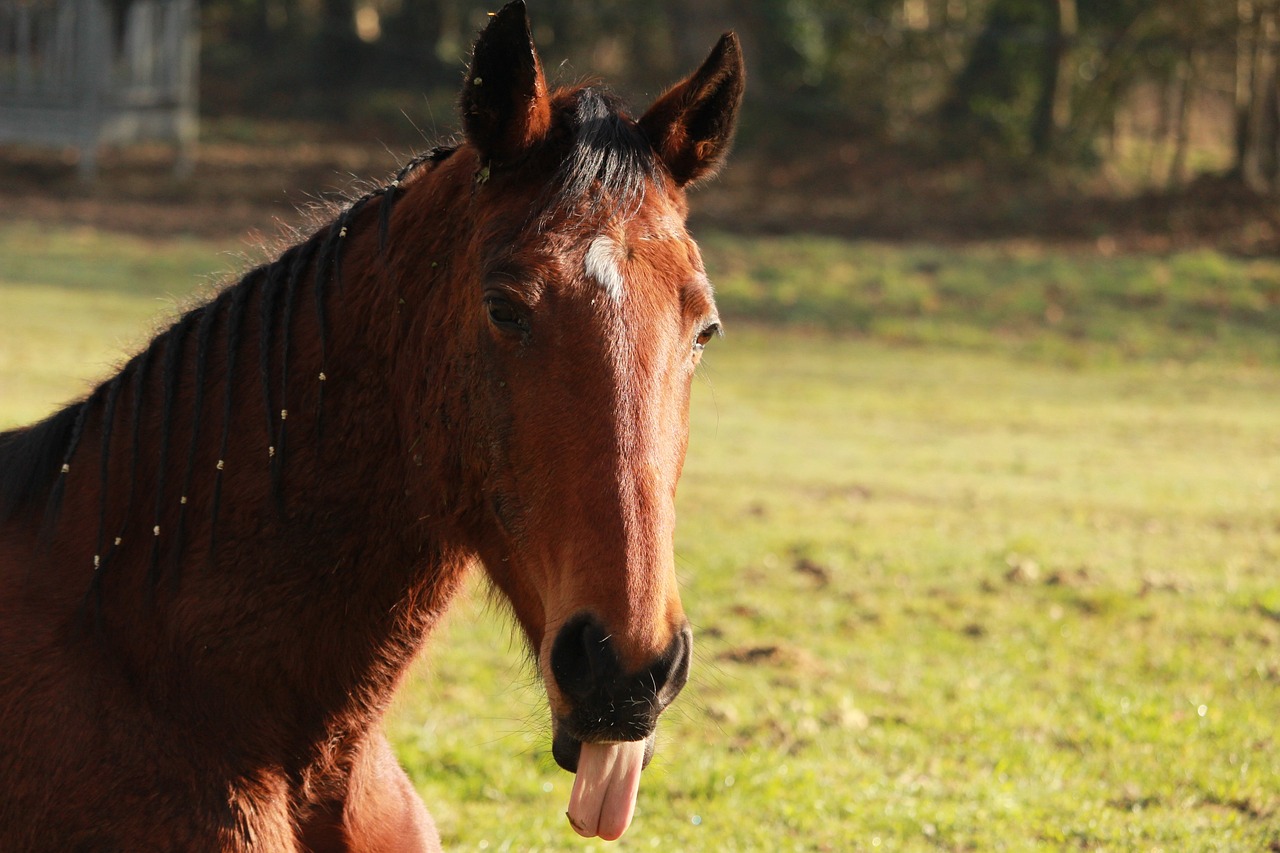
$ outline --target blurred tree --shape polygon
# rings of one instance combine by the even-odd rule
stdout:
[[[363,55],[362,45],[355,28],[356,12],[354,0],[320,0],[317,18],[318,28],[312,44],[311,57],[312,73],[320,90],[327,94],[334,118],[343,118],[345,103],[360,75]]]
[[[1047,33],[1041,55],[1039,89],[1030,124],[1030,138],[1032,150],[1038,155],[1045,155],[1053,149],[1057,132],[1067,126],[1070,118],[1070,97],[1072,85],[1071,48],[1077,33],[1077,11],[1076,0],[1042,0],[1047,27]]]
[[[1280,185],[1280,0],[700,0],[531,0],[535,34],[552,80],[570,82],[598,73],[639,105],[699,63],[720,32],[736,28],[746,43],[750,72],[748,130],[780,139],[805,130],[814,138],[880,137],[896,143],[934,141],[934,149],[950,154],[1085,164],[1101,159],[1103,143],[1117,137],[1118,116],[1135,114],[1133,97],[1158,105],[1158,122],[1151,127],[1152,175],[1178,184],[1190,169],[1191,125],[1196,98],[1234,90],[1234,173],[1258,188]],[[455,91],[470,41],[484,22],[487,6],[470,0],[205,0],[205,91],[209,108],[340,118],[380,108],[390,117],[423,93]]]
[[[987,6],[983,24],[960,71],[954,77],[936,112],[939,128],[946,135],[980,147],[1034,158],[1077,159],[1092,156],[1101,133],[1113,127],[1116,113],[1136,87],[1151,83],[1162,91],[1161,123],[1157,135],[1173,147],[1169,179],[1178,181],[1185,167],[1190,105],[1206,58],[1216,57],[1235,34],[1238,0],[993,0]]]
[[[1235,91],[1236,119],[1233,175],[1255,190],[1274,191],[1280,189],[1280,43],[1280,3],[1238,0],[1236,9],[1237,53]]]
[[[966,145],[983,144],[1006,150],[1025,150],[1036,146],[1028,144],[1037,131],[1049,140],[1052,128],[1036,128],[1031,116],[1038,92],[1057,84],[1042,78],[1056,76],[1057,66],[1049,34],[1054,13],[1043,0],[995,0],[989,7],[981,30],[960,73],[955,76],[938,110],[938,118],[943,134]],[[1047,111],[1052,121],[1052,94]]]
[[[410,85],[416,84],[425,89],[441,80],[456,69],[442,61],[442,42],[449,27],[449,22],[457,17],[447,3],[403,0],[397,5],[390,8],[382,15],[381,42],[377,49],[378,57],[377,79],[380,84],[404,85],[407,80]]]

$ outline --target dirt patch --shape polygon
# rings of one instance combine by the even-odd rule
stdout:
[[[807,649],[799,646],[784,644],[758,644],[731,647],[715,655],[717,660],[755,666],[768,666],[782,668],[791,673],[797,673],[806,677],[819,677],[827,672],[827,668],[822,661]]]
[[[806,556],[801,556],[796,559],[793,566],[794,571],[810,578],[816,587],[825,588],[831,584],[831,574],[830,570],[816,561]]]

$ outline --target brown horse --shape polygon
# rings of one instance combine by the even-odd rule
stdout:
[[[36,425],[0,435],[0,850],[414,850],[438,848],[436,829],[382,734],[381,719],[407,668],[472,565],[480,564],[519,620],[549,697],[555,761],[577,775],[568,815],[579,833],[614,839],[627,828],[658,716],[686,682],[692,641],[673,576],[673,498],[686,449],[689,386],[703,346],[719,328],[697,249],[686,232],[684,188],[714,171],[727,151],[743,87],[738,41],[726,34],[701,69],[666,93],[636,122],[595,86],[548,91],[520,1],[497,13],[477,41],[460,100],[466,142],[413,160],[395,180],[349,205],[332,223],[182,317],[92,394]]]

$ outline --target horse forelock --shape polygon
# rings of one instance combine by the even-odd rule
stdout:
[[[625,211],[642,203],[649,184],[659,177],[658,162],[651,144],[635,122],[626,114],[620,99],[608,92],[592,86],[558,92],[555,120],[559,130],[556,136],[568,138],[569,143],[561,158],[553,184],[555,188],[549,209],[565,210],[602,198],[608,199],[612,205]]]

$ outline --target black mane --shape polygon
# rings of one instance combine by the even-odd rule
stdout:
[[[6,520],[31,501],[41,496],[47,491],[59,469],[76,423],[87,401],[80,401],[59,410],[38,423],[0,433],[0,521]]]
[[[608,196],[613,203],[627,208],[642,201],[646,185],[658,176],[658,162],[651,143],[636,124],[624,114],[620,100],[610,93],[591,87],[576,91],[570,109],[563,110],[568,132],[572,141],[567,155],[563,157],[555,183],[557,188],[552,207],[570,207],[597,195]]]
[[[133,514],[134,494],[133,470],[137,464],[137,443],[144,402],[162,405],[161,457],[183,442],[172,442],[173,411],[177,384],[183,370],[195,370],[195,421],[205,403],[203,390],[209,355],[217,330],[225,342],[227,374],[236,369],[249,296],[256,290],[260,294],[259,359],[268,442],[275,449],[272,461],[273,483],[278,485],[285,441],[284,420],[271,418],[286,406],[285,363],[273,370],[270,357],[277,334],[287,361],[296,292],[308,264],[315,264],[314,310],[319,324],[323,372],[327,321],[325,289],[332,280],[340,284],[339,270],[343,241],[355,216],[371,201],[380,198],[379,243],[385,247],[392,206],[402,193],[404,180],[421,165],[439,163],[452,154],[454,147],[439,147],[409,160],[390,182],[351,202],[326,226],[282,253],[275,261],[250,270],[207,302],[190,310],[154,338],[117,373],[103,382],[86,398],[65,407],[35,424],[0,432],[0,524],[44,503],[44,525],[47,532],[56,519],[66,479],[84,426],[90,416],[100,416],[102,437],[98,468],[103,485],[100,527],[105,524],[106,481],[113,434],[123,432],[132,449],[126,516]],[[147,373],[156,362],[160,365],[162,400],[146,401]],[[193,440],[184,447],[187,457],[181,484],[182,495],[189,489],[196,446]],[[233,400],[229,394],[223,399],[222,456],[226,453]],[[113,537],[100,528],[97,546],[102,564],[111,553]],[[194,365],[184,365],[182,350],[189,335],[195,338]],[[165,498],[166,484],[162,473],[155,498],[156,512]],[[215,482],[214,511],[215,523],[221,479]],[[128,410],[116,404],[127,394]],[[77,475],[86,466],[77,463]]]

